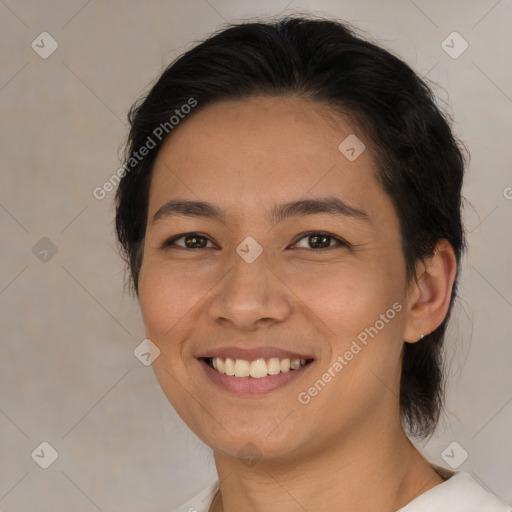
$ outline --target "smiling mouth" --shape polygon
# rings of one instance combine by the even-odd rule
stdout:
[[[250,361],[249,360],[241,359],[214,357],[207,357],[202,358],[209,367],[224,375],[232,376],[238,378],[260,378],[277,375],[281,373],[287,373],[296,370],[313,362],[313,359],[296,359],[272,357],[267,359],[261,358]]]

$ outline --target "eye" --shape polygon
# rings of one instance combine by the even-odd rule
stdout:
[[[292,245],[299,248],[324,249],[330,249],[339,246],[349,247],[351,245],[342,239],[329,233],[316,232],[303,233],[301,238]],[[163,248],[167,248],[172,247],[186,249],[201,249],[214,248],[213,242],[206,236],[200,233],[193,232],[174,236],[163,243]],[[301,245],[298,243],[303,240],[307,240]],[[183,240],[182,244],[176,242]],[[209,242],[211,245],[207,246]]]
[[[302,235],[302,236],[298,241],[305,240],[307,241],[301,246],[296,241],[294,245],[300,248],[325,249],[329,249],[337,246],[335,245],[331,245],[331,242],[336,242],[338,246],[343,246],[348,247],[349,245],[347,242],[340,238],[335,236],[328,233],[318,232],[310,232]]]
[[[215,247],[213,246],[207,247],[208,242],[212,242],[209,238],[199,233],[186,233],[172,237],[164,242],[163,247],[164,248],[175,246],[175,247],[187,249],[201,249]],[[177,244],[176,241],[183,239],[184,244]]]

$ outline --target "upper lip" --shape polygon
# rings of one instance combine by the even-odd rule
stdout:
[[[224,346],[226,347],[213,348],[197,356],[197,358],[224,358],[241,359],[251,361],[258,359],[268,359],[272,357],[276,357],[282,359],[288,358],[291,359],[312,359],[312,356],[307,354],[295,352],[270,346],[264,346],[252,348],[245,348],[233,346]]]

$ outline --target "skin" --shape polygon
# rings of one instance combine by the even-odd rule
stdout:
[[[420,494],[443,482],[406,437],[400,425],[398,398],[403,345],[433,331],[445,318],[456,271],[455,255],[449,243],[441,239],[434,256],[417,266],[417,279],[407,283],[398,219],[391,200],[375,180],[375,161],[370,142],[350,120],[330,115],[327,107],[295,97],[255,97],[245,101],[218,103],[198,110],[175,129],[158,154],[150,187],[148,221],[139,285],[139,298],[147,336],[162,352],[152,365],[165,395],[189,427],[213,450],[221,487],[211,509],[216,512],[247,511],[395,511]],[[229,345],[243,347],[274,346],[312,355],[314,363],[288,385],[256,398],[236,396],[211,383],[195,357],[211,348]],[[368,220],[325,213],[291,217],[273,225],[265,216],[274,203],[335,195],[367,214]],[[396,302],[403,308],[306,406],[297,401],[298,393],[308,390],[366,328],[373,325]],[[152,216],[170,199],[208,200],[226,211],[225,221],[181,216],[163,217],[152,223]],[[172,236],[196,231],[209,240],[207,249],[186,249],[182,238],[173,246],[161,247]],[[349,161],[337,147],[351,133],[364,142],[367,149],[354,161]],[[250,265],[237,254],[236,247],[249,235],[263,247],[263,253]],[[348,247],[331,239],[329,249],[315,248],[302,233],[310,231],[327,232],[350,243]],[[254,457],[249,465],[242,457],[249,451]]]

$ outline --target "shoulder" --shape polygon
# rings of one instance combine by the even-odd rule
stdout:
[[[173,512],[208,512],[210,506],[217,491],[219,487],[219,482],[215,481],[206,488],[201,491],[188,501],[172,511]]]
[[[434,510],[437,512],[512,512],[511,508],[501,501],[494,495],[488,492],[477,483],[470,474],[463,472],[455,472],[448,480],[424,493],[399,510],[398,512],[430,512]]]
[[[419,496],[397,512],[441,512],[512,512],[512,509],[492,494],[483,489],[467,472],[455,472],[443,483]],[[207,512],[219,487],[217,480],[178,508],[172,512]]]

